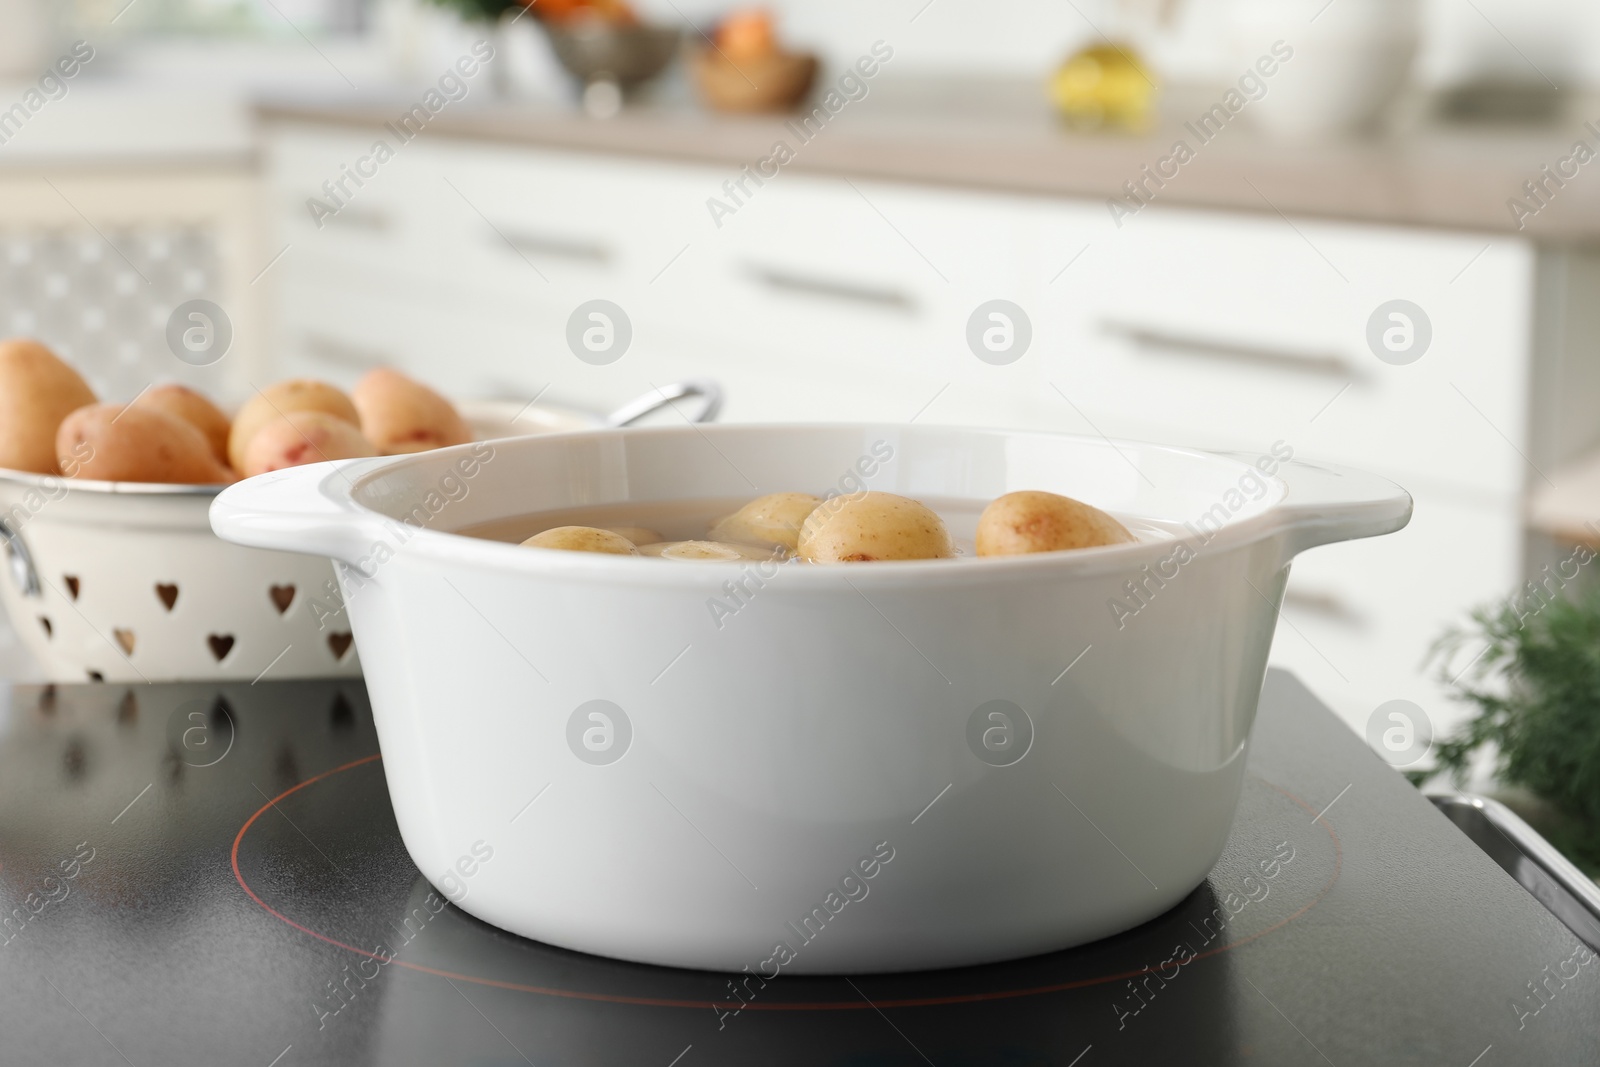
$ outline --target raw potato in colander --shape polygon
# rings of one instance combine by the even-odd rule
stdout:
[[[60,360],[47,347],[32,340],[16,339],[0,342],[0,467],[43,474],[61,474],[57,461],[56,435],[63,419],[74,410],[97,402],[94,393],[72,367]]]
[[[405,454],[466,443],[472,439],[469,429],[452,404],[437,392],[391,368],[375,368],[362,377],[350,394],[359,415],[359,428],[377,450],[385,455]]]
[[[206,397],[192,389],[177,383],[168,383],[149,388],[134,399],[133,405],[159,411],[189,423],[204,435],[217,461],[225,465],[229,464],[227,447],[232,425],[227,415]]]
[[[291,413],[299,411],[318,411],[342,420],[354,428],[359,426],[359,416],[349,397],[332,385],[311,379],[293,379],[265,388],[247,401],[234,418],[228,446],[229,460],[234,469],[244,472],[246,450],[257,433],[269,423],[280,422]]]
[[[283,418],[271,420],[255,433],[243,454],[240,475],[247,477],[295,466],[331,460],[370,457],[378,453],[355,425],[322,411],[303,410],[289,413]]]
[[[232,472],[215,459],[203,434],[187,422],[152,408],[97,403],[72,412],[61,424],[56,436],[56,451],[62,466],[73,477],[96,480],[182,484],[223,484],[235,481]]]

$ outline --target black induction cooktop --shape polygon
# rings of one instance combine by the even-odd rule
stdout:
[[[1272,673],[1266,687],[1238,819],[1226,852],[1206,883],[1165,916],[1095,945],[1003,965],[907,975],[780,979],[759,990],[730,976],[626,964],[557,949],[505,934],[458,911],[412,865],[397,836],[365,692],[358,681],[219,685],[14,687],[0,694],[0,1064],[156,1065],[646,1065],[1096,1066],[1114,1064],[1407,1064],[1459,1067],[1600,1063],[1600,960],[1286,674]],[[1003,884],[983,906],[1007,907]]]

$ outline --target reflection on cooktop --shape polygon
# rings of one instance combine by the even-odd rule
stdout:
[[[287,682],[263,685],[17,688],[0,695],[0,886],[8,915],[0,932],[0,1017],[10,1062],[340,1064],[895,1065],[1183,1063],[1304,1063],[1343,1040],[1315,1027],[1329,1000],[1360,1002],[1385,973],[1329,944],[1327,930],[1400,921],[1396,886],[1385,901],[1347,886],[1351,863],[1370,884],[1377,869],[1350,851],[1343,831],[1299,794],[1327,802],[1350,777],[1345,768],[1324,774],[1337,722],[1282,720],[1279,734],[1307,733],[1253,761],[1230,846],[1206,883],[1170,912],[1130,932],[1078,949],[1001,965],[902,975],[764,978],[658,968],[593,957],[517,938],[470,917],[449,902],[471,892],[471,870],[493,854],[471,856],[460,877],[436,888],[420,875],[399,841],[366,695],[359,682]],[[1006,907],[1004,885],[983,906]]]

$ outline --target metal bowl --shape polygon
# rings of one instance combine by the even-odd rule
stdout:
[[[659,74],[677,54],[681,36],[679,28],[654,25],[613,25],[592,20],[570,25],[544,25],[557,58],[565,69],[585,86],[598,82],[610,82],[625,90],[638,86]]]

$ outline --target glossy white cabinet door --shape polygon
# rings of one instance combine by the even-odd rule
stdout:
[[[1109,433],[1159,431],[1164,438],[1251,447],[1256,441],[1287,440],[1301,453],[1501,493],[1517,492],[1533,473],[1517,450],[1527,435],[1526,411],[1532,338],[1533,252],[1522,242],[1297,220],[1150,209],[1116,229],[1102,210],[1070,205],[1053,210],[1049,229],[1061,247],[1086,249],[1064,277],[1047,290],[1047,316],[1056,345],[1051,378]],[[1368,340],[1375,313],[1379,348],[1402,366],[1380,360]]]

